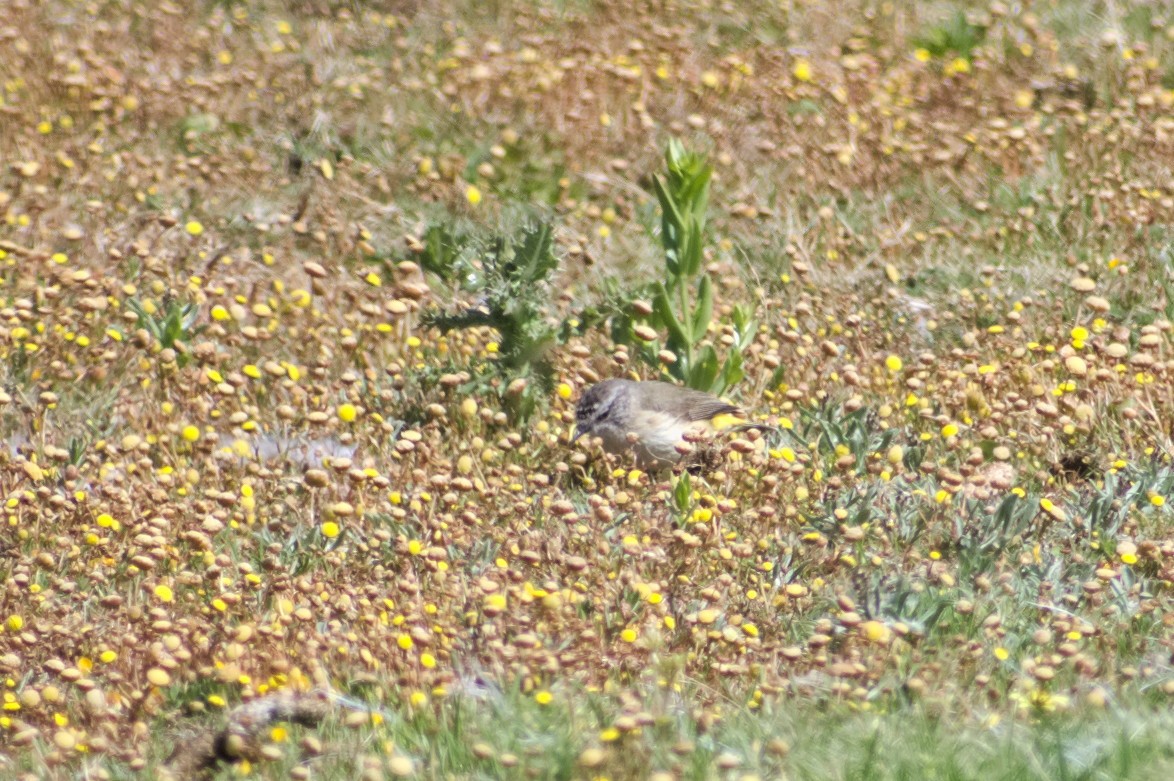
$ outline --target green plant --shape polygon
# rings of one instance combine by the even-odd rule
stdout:
[[[458,267],[466,241],[464,237],[456,235],[446,224],[437,223],[429,226],[424,234],[419,255],[420,264],[426,272],[434,274],[445,281],[451,281],[458,271]]]
[[[614,294],[610,296],[609,307],[612,311],[612,337],[618,342],[628,344],[639,342],[638,353],[643,360],[653,366],[667,365],[668,373],[687,386],[720,395],[743,379],[743,354],[753,340],[757,327],[752,308],[744,305],[735,306],[730,314],[733,340],[723,360],[707,337],[713,320],[715,294],[713,280],[703,267],[709,184],[713,169],[704,155],[688,151],[675,139],[670,141],[665,154],[667,173],[664,179],[654,176],[653,185],[661,211],[659,239],[664,253],[664,277],[645,291],[652,299],[651,311],[638,311],[634,303],[617,305]],[[665,356],[656,337],[639,329],[638,322],[643,317],[651,327],[665,334],[663,348],[673,355]]]
[[[481,256],[479,263],[468,262],[459,250],[451,246],[451,236],[445,233],[430,234],[427,246],[435,248],[433,266],[450,276],[461,275],[464,288],[477,295],[478,304],[453,314],[433,311],[424,320],[442,332],[488,326],[499,333],[497,360],[489,365],[489,371],[495,375],[496,385],[514,418],[525,420],[535,411],[539,397],[553,386],[553,367],[547,355],[548,350],[558,339],[557,329],[546,320],[547,280],[559,263],[553,249],[553,233],[549,223],[531,222],[512,238],[496,237]]]
[[[993,511],[985,503],[967,499],[958,502],[955,515],[951,519],[954,527],[953,536],[957,542],[960,571],[970,577],[991,571],[998,559],[1030,533],[1033,524],[1039,515],[1039,496],[1032,494],[1022,497],[1012,493],[1006,495]]]
[[[914,45],[918,48],[923,49],[936,58],[952,55],[970,61],[973,51],[985,40],[986,28],[972,23],[964,12],[960,10],[944,22],[928,28],[914,39]]]
[[[796,423],[796,429],[785,432],[797,446],[817,450],[831,460],[850,453],[855,459],[855,470],[859,475],[866,472],[869,458],[872,454],[885,452],[898,440],[912,441],[910,434],[895,427],[886,428],[879,425],[874,413],[866,407],[851,409],[842,404],[828,402],[817,406],[800,408]],[[920,464],[920,450],[913,445],[905,449],[904,461],[907,468],[916,470]]]
[[[80,466],[84,461],[90,442],[87,437],[78,437],[70,437],[67,443],[68,458],[67,463],[76,466]]]
[[[168,296],[161,307],[150,311],[138,298],[132,298],[127,301],[128,308],[138,317],[136,328],[145,329],[154,340],[164,349],[175,349],[177,353],[176,362],[182,369],[190,360],[190,356],[183,347],[206,328],[195,324],[199,317],[198,307],[193,303],[182,304]]]

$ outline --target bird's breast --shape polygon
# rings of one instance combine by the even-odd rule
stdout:
[[[713,430],[708,421],[690,422],[662,412],[641,411],[633,416],[628,429],[637,434],[639,438],[635,446],[630,444],[627,437],[628,431],[622,431],[614,445],[617,451],[622,448],[634,450],[642,466],[661,466],[674,463],[680,460],[681,454],[677,448],[687,435],[704,433]]]

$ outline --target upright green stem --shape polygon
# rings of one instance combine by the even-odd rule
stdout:
[[[684,358],[686,371],[692,371],[693,361],[693,349],[696,339],[696,335],[691,332],[692,310],[690,307],[687,287],[682,278],[678,278],[677,282],[679,289],[680,306],[681,306],[679,318],[682,323],[690,323],[689,337],[686,341]],[[689,381],[686,375],[685,382]]]

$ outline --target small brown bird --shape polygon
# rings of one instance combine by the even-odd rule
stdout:
[[[757,424],[746,424],[742,409],[708,393],[659,381],[635,381],[623,379],[610,379],[595,384],[585,391],[576,407],[576,439],[584,435],[600,436],[605,451],[615,454],[629,453],[635,456],[637,466],[644,469],[665,468],[678,462],[683,454],[677,448],[687,436],[719,431],[738,426],[761,427]],[[628,434],[636,435],[634,443]]]

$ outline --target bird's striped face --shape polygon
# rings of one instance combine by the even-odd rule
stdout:
[[[604,381],[593,386],[585,393],[576,406],[576,439],[584,435],[594,433],[610,420],[614,420],[627,408],[627,400],[624,396],[624,386],[616,381]]]

